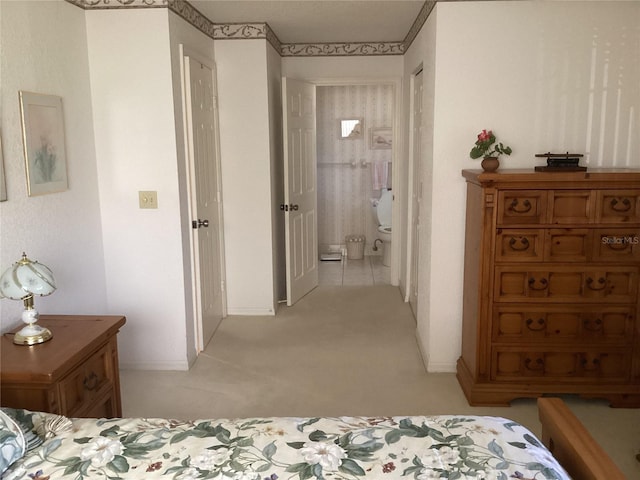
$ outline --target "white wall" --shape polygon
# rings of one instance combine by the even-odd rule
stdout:
[[[227,305],[229,314],[275,315],[273,256],[272,208],[278,208],[272,204],[269,93],[266,40],[224,40],[215,42],[215,55],[218,73],[219,108],[224,214],[225,247],[227,274]]]
[[[103,10],[86,12],[100,198],[104,236],[108,305],[109,312],[126,314],[128,322],[119,338],[121,364],[125,367],[156,369],[188,369],[185,319],[186,305],[185,290],[179,192],[168,14],[167,9],[144,9],[140,10]],[[158,209],[138,209],[138,194],[139,190],[156,190],[158,195]]]
[[[533,155],[549,151],[585,153],[584,163],[590,166],[640,166],[640,74],[638,62],[640,47],[640,4],[636,2],[571,2],[446,2],[437,4],[433,165],[433,199],[431,253],[428,268],[430,279],[430,310],[418,318],[418,334],[428,353],[428,367],[430,371],[453,370],[459,354],[462,308],[465,184],[459,172],[464,168],[479,168],[478,161],[469,159],[469,152],[481,128],[493,129],[499,140],[513,147],[512,157],[501,157],[502,168],[518,167],[529,168],[541,163]]]
[[[107,310],[103,248],[93,134],[92,113],[84,11],[66,2],[0,2],[1,87],[1,133],[9,201],[0,203],[0,268],[2,272],[19,259],[24,250],[31,259],[41,261],[52,269],[59,289],[53,295],[36,299],[36,307],[43,313],[98,314]],[[34,197],[27,197],[18,94],[19,90],[62,96],[69,191]],[[23,307],[21,302],[4,299],[0,301],[0,325],[3,331],[17,324]]]

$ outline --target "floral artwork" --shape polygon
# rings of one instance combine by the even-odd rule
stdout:
[[[526,428],[512,421],[496,417],[452,416],[415,417],[269,418],[182,421],[159,419],[72,419],[72,427],[57,433],[9,468],[2,480],[107,479],[140,479],[165,478],[175,480],[215,479],[220,480],[305,480],[405,479],[418,480],[441,478],[456,479],[568,479],[567,474],[552,456]],[[44,421],[36,419],[34,425],[41,425]]]
[[[392,128],[372,128],[370,134],[370,149],[392,149]]]
[[[62,191],[67,189],[66,157],[62,109],[62,98],[50,95],[44,95],[26,92],[20,92],[24,150],[27,175],[28,194],[31,196]]]

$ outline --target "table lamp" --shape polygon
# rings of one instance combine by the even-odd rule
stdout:
[[[20,345],[33,345],[42,343],[53,338],[50,330],[37,324],[39,315],[34,306],[34,295],[44,296],[49,295],[56,290],[55,282],[51,270],[44,265],[30,259],[23,253],[22,258],[11,267],[4,272],[0,278],[0,297],[23,301],[25,309],[22,314],[22,321],[27,325],[14,335],[14,343]]]

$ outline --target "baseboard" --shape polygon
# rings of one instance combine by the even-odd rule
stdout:
[[[419,352],[424,366],[427,373],[456,373],[456,363],[452,363],[446,362],[442,363],[434,362],[429,361],[428,354],[424,351],[422,343],[418,334],[418,330],[416,327],[415,337]]]
[[[456,373],[456,365],[448,362],[442,363],[434,362],[430,362],[427,367],[427,371],[430,373]]]
[[[248,308],[244,307],[240,308],[236,308],[228,307],[227,311],[227,315],[230,316],[234,315],[239,316],[274,316],[276,312],[272,309],[257,308]]]
[[[152,363],[142,362],[120,362],[119,366],[120,370],[145,370],[160,371],[164,370],[169,371],[188,371],[190,367],[188,361],[180,362],[156,362]]]

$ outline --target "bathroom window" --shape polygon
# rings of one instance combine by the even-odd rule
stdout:
[[[364,128],[363,127],[363,120],[360,118],[356,118],[354,119],[343,119],[339,120],[339,129],[340,127],[339,135],[341,139],[351,139],[362,138]]]

